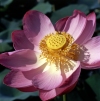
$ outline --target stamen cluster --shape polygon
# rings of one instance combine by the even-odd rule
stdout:
[[[64,67],[68,67],[67,69],[65,68],[66,71],[69,71],[69,69],[73,69],[73,65],[75,65],[74,61],[77,60],[79,53],[79,46],[76,44],[72,42],[74,42],[74,38],[69,34],[64,32],[56,32],[51,34],[50,34],[44,37],[41,41],[39,46],[42,53],[40,57],[45,58],[46,58],[47,62],[52,63],[54,63],[56,66],[58,68],[63,66]]]

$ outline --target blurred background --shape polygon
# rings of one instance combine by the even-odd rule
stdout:
[[[75,8],[87,14],[91,12],[95,12],[96,14],[96,23],[97,21],[96,29],[94,35],[95,36],[96,36],[100,35],[100,0],[0,0],[0,53],[6,52],[9,51],[14,51],[13,46],[11,38],[11,32],[18,29],[22,29],[22,19],[26,11],[31,10],[38,10],[42,12],[48,16],[51,20],[54,24],[57,20],[66,16],[70,16]],[[66,95],[67,101],[100,101],[100,69],[96,69],[98,70],[82,70],[79,80],[74,90],[67,94]],[[0,65],[0,101],[41,101],[39,97],[38,96],[38,92],[24,93],[17,90],[13,88],[8,87],[2,83],[4,76],[10,71],[4,67]],[[56,101],[62,101],[62,96],[58,96],[56,99]]]

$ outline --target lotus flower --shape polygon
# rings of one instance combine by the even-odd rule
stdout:
[[[83,12],[76,10],[74,10],[73,15],[68,17],[63,18],[57,21],[54,27],[50,20],[47,16],[38,11],[32,10],[33,11],[29,11],[24,15],[23,20],[23,30],[15,30],[12,34],[12,39],[15,50],[11,52],[7,52],[0,54],[0,64],[11,69],[10,73],[6,75],[4,79],[4,83],[8,86],[19,89],[20,91],[29,92],[39,91],[39,95],[42,100],[45,101],[53,98],[63,93],[66,93],[72,90],[75,86],[78,80],[81,70],[81,68],[86,69],[94,69],[99,68],[100,64],[100,36],[94,37],[92,38],[96,25],[96,20],[95,13],[90,13],[90,14],[86,16]]]

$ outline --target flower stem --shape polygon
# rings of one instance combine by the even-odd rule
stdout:
[[[55,9],[55,5],[52,6],[52,10],[54,13]]]
[[[64,93],[63,97],[63,101],[67,101],[66,96]]]

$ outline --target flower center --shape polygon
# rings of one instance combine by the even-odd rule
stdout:
[[[56,32],[51,34],[50,34],[44,37],[41,41],[39,47],[41,51],[42,52],[40,57],[45,58],[46,58],[47,62],[52,63],[54,63],[55,64],[57,68],[62,67],[65,69],[63,70],[69,71],[71,68],[72,70],[75,65],[74,60],[75,62],[78,58],[79,52],[79,46],[76,44],[72,42],[74,42],[74,38],[69,34],[65,32]]]
[[[53,49],[58,49],[62,48],[65,44],[66,43],[66,39],[65,36],[58,34],[53,34],[55,35],[51,35],[46,41],[46,45],[47,43],[48,48]]]

